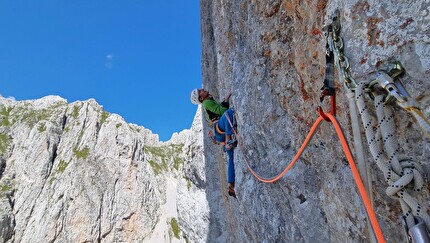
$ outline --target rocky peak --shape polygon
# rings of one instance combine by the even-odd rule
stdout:
[[[25,101],[16,101],[0,98],[0,153],[0,223],[1,227],[0,238],[4,242],[31,242],[35,239],[45,242],[73,242],[96,241],[111,242],[124,241],[128,242],[155,239],[180,239],[197,237],[202,238],[205,234],[205,225],[196,218],[199,211],[204,213],[206,199],[203,191],[193,184],[194,181],[200,183],[204,180],[204,174],[196,168],[190,169],[193,164],[202,164],[202,139],[194,135],[201,131],[201,122],[196,120],[193,127],[174,136],[171,141],[163,143],[158,140],[158,135],[143,127],[126,123],[121,116],[108,113],[93,99],[70,103],[58,96],[48,96],[40,99]],[[204,201],[194,210],[176,212],[177,199],[188,200],[194,192],[194,199]],[[191,222],[193,234],[187,235],[185,230],[179,231],[179,216]],[[189,207],[193,204],[181,202]]]

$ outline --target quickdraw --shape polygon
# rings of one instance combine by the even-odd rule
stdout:
[[[331,98],[330,102],[331,104],[331,108],[329,112],[331,114],[335,116],[336,116],[336,97],[334,85],[334,56],[333,49],[331,45],[331,42],[327,42],[326,49],[326,62],[325,77],[323,86],[321,89],[322,91],[320,97],[320,102],[324,102],[323,101],[326,96],[330,96]],[[318,106],[317,110],[321,117],[323,117],[325,121],[331,122],[330,121],[330,120],[325,114],[321,106]],[[331,24],[328,28],[328,37],[331,37],[333,32]]]

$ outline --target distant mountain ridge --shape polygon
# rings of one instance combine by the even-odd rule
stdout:
[[[53,242],[93,242],[142,241],[159,238],[179,241],[185,237],[192,239],[205,237],[197,230],[201,227],[204,232],[205,225],[195,218],[194,212],[204,212],[204,202],[199,210],[179,210],[180,216],[176,210],[166,218],[161,208],[168,201],[177,204],[195,205],[188,200],[206,200],[204,193],[194,185],[195,175],[186,171],[192,164],[203,163],[203,157],[195,152],[202,151],[202,145],[198,136],[192,135],[201,131],[201,116],[196,116],[196,120],[192,128],[175,135],[171,142],[160,142],[157,135],[145,128],[127,123],[119,115],[107,113],[94,99],[70,103],[58,96],[48,96],[40,99],[25,101],[16,101],[0,98],[0,166],[0,238],[2,242]],[[173,235],[172,222],[184,222],[184,212],[193,226],[193,235],[187,235],[184,230],[180,231],[178,224]],[[175,189],[174,198],[166,198],[167,181],[172,182]],[[153,231],[158,224],[163,226],[157,228],[160,232]],[[160,218],[169,221],[159,222]]]

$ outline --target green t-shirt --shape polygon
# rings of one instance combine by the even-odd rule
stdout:
[[[211,121],[215,119],[219,119],[223,114],[229,107],[229,103],[225,102],[220,103],[216,102],[213,98],[208,98],[210,99],[205,99],[202,103],[203,106],[207,115],[207,116]]]

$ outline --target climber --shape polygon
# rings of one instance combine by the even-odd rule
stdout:
[[[233,128],[230,124],[230,121],[235,127],[234,110],[231,108],[229,108],[229,100],[231,96],[231,93],[228,94],[224,100],[220,104],[216,101],[209,92],[203,89],[194,89],[191,93],[190,98],[192,103],[197,105],[202,104],[206,114],[207,119],[213,124],[213,131],[215,135],[215,140],[220,143],[224,145],[224,149],[228,156],[228,176],[227,180],[229,184],[228,189],[228,194],[231,196],[237,198],[234,190],[235,177],[234,166],[234,149],[237,145],[237,141],[233,137]]]

